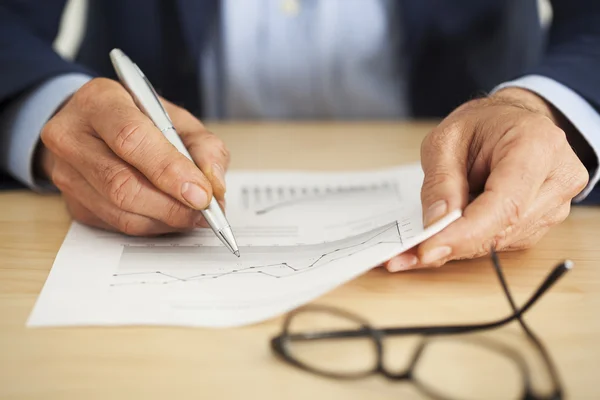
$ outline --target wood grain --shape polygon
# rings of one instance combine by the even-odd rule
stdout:
[[[26,329],[25,322],[44,283],[70,222],[60,196],[17,191],[0,193],[0,399],[43,399],[221,398],[304,399],[308,398],[347,399],[390,399],[423,397],[410,384],[389,382],[378,376],[355,382],[337,382],[300,372],[276,360],[270,352],[267,341],[280,330],[281,318],[248,327],[225,330],[143,327]],[[528,314],[527,319],[548,347],[557,365],[569,398],[599,398],[597,365],[600,360],[600,208],[574,207],[569,219],[549,233],[534,249],[501,255],[509,283],[519,301],[525,300],[555,263],[568,257],[576,266]],[[347,170],[382,167],[418,161],[420,142],[432,124],[359,123],[353,124],[324,123],[266,124],[209,124],[210,129],[224,138],[233,155],[231,169],[311,169]],[[317,303],[339,306],[368,318],[375,326],[450,323],[488,320],[506,315],[509,310],[487,259],[451,263],[438,270],[392,274],[376,269],[320,298]],[[389,361],[392,365],[407,354],[407,350],[390,345]],[[485,358],[456,361],[456,369],[484,365]],[[455,371],[434,371],[443,384]],[[518,328],[507,328],[508,337],[519,337]],[[505,376],[499,375],[495,382],[502,387]],[[527,344],[518,344],[526,355]]]

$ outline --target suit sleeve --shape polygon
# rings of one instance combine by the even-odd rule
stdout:
[[[575,202],[596,203],[600,204],[600,140],[600,0],[552,0],[553,18],[549,34],[546,52],[540,64],[530,70],[522,77],[513,81],[504,83],[495,88],[494,92],[508,86],[522,87],[536,93],[552,104],[569,120],[583,140],[576,140],[577,146],[588,146],[588,150],[574,147],[576,152],[583,154],[593,153],[595,157],[589,158],[584,162],[590,174],[589,184],[574,200]]]
[[[83,82],[83,78],[60,78],[64,77],[89,77],[92,73],[76,64],[63,59],[53,50],[52,45],[58,33],[60,21],[66,0],[1,0],[0,5],[0,147],[0,172],[10,175],[31,187],[35,187],[32,171],[32,155],[38,141],[41,128],[59,104]]]
[[[553,18],[550,30],[546,53],[541,63],[531,71],[531,74],[545,76],[563,84],[573,90],[590,103],[593,108],[600,112],[600,0],[552,0]]]
[[[568,88],[587,102],[590,107],[575,107],[576,101],[571,102],[571,111],[568,104],[558,108],[576,127],[596,154],[596,164],[587,166],[590,173],[590,183],[584,192],[576,199],[580,201],[587,196],[588,200],[600,198],[598,195],[600,174],[600,13],[600,0],[551,0],[553,11],[553,19],[549,34],[548,47],[543,61],[531,73],[550,78]],[[589,196],[594,186],[595,186],[595,195]],[[586,114],[588,118],[581,117]],[[560,102],[557,97],[556,103]]]
[[[65,0],[3,0],[0,4],[0,112],[6,107],[7,103],[28,89],[33,87],[52,77],[69,73],[78,73],[91,74],[87,70],[76,64],[63,59],[52,49],[52,43],[57,35],[61,17],[65,4]]]

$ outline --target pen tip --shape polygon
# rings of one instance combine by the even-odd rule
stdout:
[[[239,250],[237,250],[233,253],[239,258],[240,257],[240,253]]]

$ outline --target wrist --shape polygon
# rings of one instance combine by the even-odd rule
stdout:
[[[51,153],[40,138],[34,150],[33,157],[32,172],[34,180],[39,181],[51,181],[52,170],[53,166],[53,157]],[[53,118],[62,110],[72,97],[72,94],[62,101],[51,116],[49,120]]]
[[[496,92],[492,97],[499,99],[515,106],[524,108],[547,117],[565,133],[567,140],[572,148],[586,168],[590,171],[596,163],[595,153],[589,144],[569,120],[554,106],[536,93],[526,89],[515,87],[507,87]]]
[[[526,89],[515,87],[509,87],[500,90],[491,96],[494,98],[500,99],[512,105],[524,108],[528,110],[545,116],[551,119],[554,123],[560,127],[561,120],[559,112],[549,103],[544,99],[535,93]]]

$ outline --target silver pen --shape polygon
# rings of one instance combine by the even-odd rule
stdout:
[[[164,135],[184,156],[193,161],[191,156],[183,144],[159,98],[150,82],[136,64],[131,61],[120,49],[113,49],[110,53],[111,62],[122,85],[127,89],[142,112],[147,115]],[[232,253],[239,257],[239,249],[229,223],[214,196],[207,209],[201,211],[206,220],[216,235]]]

